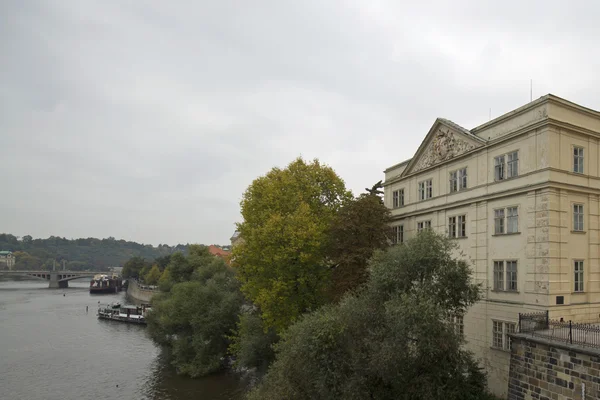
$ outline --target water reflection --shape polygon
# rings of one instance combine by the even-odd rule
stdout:
[[[221,373],[202,378],[194,379],[182,376],[176,374],[174,369],[169,364],[169,357],[167,352],[161,351],[155,359],[150,368],[151,372],[146,381],[144,394],[148,399],[157,400],[167,399],[168,400],[175,399],[180,400],[203,399],[219,400],[232,399],[243,399],[247,381],[237,374],[226,372]]]
[[[96,319],[97,302],[107,303],[119,301],[125,302],[125,294],[89,295],[87,281],[72,281],[67,289],[49,290],[45,281],[14,281],[0,280],[0,399],[5,400],[47,400],[117,398],[132,400],[189,400],[193,399],[216,400],[226,399],[241,400],[247,383],[233,374],[225,373],[213,375],[200,379],[191,379],[178,376],[169,364],[168,355],[155,346],[148,336],[145,327],[110,321]]]

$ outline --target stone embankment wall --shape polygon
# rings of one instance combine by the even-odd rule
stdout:
[[[150,303],[151,300],[154,294],[155,294],[159,291],[156,289],[150,289],[145,286],[140,285],[136,280],[132,279],[128,281],[127,295],[138,301],[145,303]]]
[[[600,350],[551,341],[535,337],[518,334],[512,338],[512,347],[509,378],[509,400],[539,399],[544,400],[591,400],[600,398]]]

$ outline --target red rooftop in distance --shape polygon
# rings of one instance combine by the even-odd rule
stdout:
[[[231,253],[228,251],[224,250],[221,248],[214,245],[209,245],[208,248],[209,252],[214,255],[223,258],[229,265],[229,258]]]

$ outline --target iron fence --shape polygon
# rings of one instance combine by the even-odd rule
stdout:
[[[538,313],[519,314],[519,332],[524,333],[543,338],[577,345],[600,348],[600,324],[594,323],[575,323],[570,320],[566,322],[564,319],[556,320],[550,319],[547,311]]]

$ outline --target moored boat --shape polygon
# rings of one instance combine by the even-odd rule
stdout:
[[[137,324],[146,325],[146,319],[147,313],[151,311],[151,308],[147,305],[138,306],[132,305],[122,305],[118,304],[111,304],[107,306],[99,306],[97,315],[99,319],[104,319]]]
[[[118,292],[122,290],[122,278],[116,274],[110,275],[100,274],[94,276],[90,283],[90,293],[96,294],[105,293],[114,293]]]

